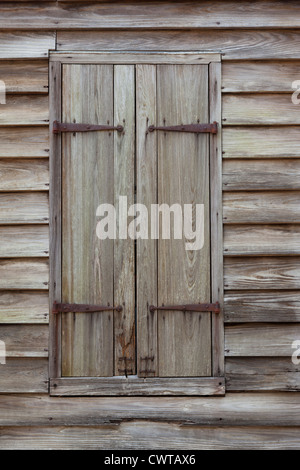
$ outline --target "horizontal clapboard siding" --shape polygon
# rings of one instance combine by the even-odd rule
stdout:
[[[48,127],[30,127],[27,126],[23,127],[0,127],[0,139],[1,143],[0,150],[0,158],[14,158],[18,157],[22,158],[45,157],[49,158],[49,131]]]
[[[6,357],[48,357],[48,325],[26,325],[0,325],[0,340],[5,342],[6,348]]]
[[[0,78],[5,84],[7,94],[16,93],[37,93],[48,94],[48,61],[46,60],[33,61],[9,60],[2,60],[0,63]]]
[[[0,193],[0,224],[10,225],[11,224],[32,224],[39,223],[44,224],[49,222],[49,197],[47,192],[11,192],[9,193]]]
[[[49,50],[55,50],[55,31],[51,32],[47,31],[43,32],[34,32],[10,31],[4,32],[3,30],[0,34],[0,59],[30,59],[47,58],[49,55]]]
[[[48,323],[49,319],[49,306],[48,291],[10,291],[0,290],[0,324],[33,324]]]
[[[48,225],[17,225],[13,226],[0,226],[0,258],[9,258],[13,257],[17,258],[22,257],[49,257],[49,229]]]
[[[49,190],[49,164],[48,159],[6,159],[0,158],[0,191],[28,191]]]
[[[0,393],[47,393],[48,389],[48,358],[33,358],[7,357],[6,364],[0,367]]]
[[[12,94],[6,96],[6,104],[0,107],[0,125],[3,126],[35,125],[39,126],[44,125],[49,125],[49,110],[48,95],[10,95]]]

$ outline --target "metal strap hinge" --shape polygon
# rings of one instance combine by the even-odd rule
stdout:
[[[199,312],[209,312],[220,313],[220,306],[219,302],[214,302],[216,303],[203,303],[195,304],[173,305],[164,305],[157,307],[152,305],[148,307],[151,312],[162,310],[179,311],[186,312],[184,311]]]
[[[186,124],[170,126],[158,126],[150,125],[147,130],[148,132],[152,132],[156,130],[163,131],[183,132],[198,133],[209,133],[216,134],[218,131],[218,124],[216,121],[212,123],[196,124]]]
[[[78,123],[62,123],[58,121],[54,121],[53,124],[53,133],[56,134],[68,132],[74,133],[79,132],[103,131],[113,131],[115,130],[119,132],[123,132],[124,128],[124,127],[120,125],[116,126],[104,125],[84,124]]]
[[[123,311],[121,305],[117,306],[113,306],[82,304],[77,304],[61,303],[53,302],[52,314],[67,313],[96,313],[104,311],[111,311],[115,310],[119,312]]]

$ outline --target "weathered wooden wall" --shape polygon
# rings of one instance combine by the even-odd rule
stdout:
[[[299,240],[300,202],[300,107],[291,103],[292,81],[300,79],[300,4],[295,1],[222,2],[218,1],[165,4],[159,1],[154,10],[147,10],[146,4],[94,5],[83,3],[78,6],[60,2],[0,3],[0,77],[7,85],[7,105],[0,106],[0,338],[7,342],[8,353],[7,364],[0,367],[0,393],[43,393],[48,392],[48,258],[49,254],[48,223],[49,151],[48,50],[70,51],[121,50],[189,50],[222,52],[223,140],[225,334],[226,378],[228,392],[274,392],[300,389],[299,367],[291,362],[291,343],[300,337],[300,244]],[[254,447],[265,440],[266,448],[274,446],[274,440],[283,435],[282,447],[299,447],[299,428],[283,431],[280,420],[271,423],[267,421],[250,421],[257,429],[245,430],[240,446]],[[176,428],[176,442],[187,446],[208,445],[207,438],[213,439],[215,447],[229,447],[227,429],[211,428],[210,435],[204,433],[201,428],[185,431]],[[3,446],[9,447],[7,437],[19,447],[31,445],[25,439],[33,439],[23,420],[20,428],[13,429],[14,423],[13,418],[5,423]],[[78,442],[79,431],[57,428],[45,434],[53,447],[59,447],[58,434],[62,442]],[[119,429],[115,436],[127,435],[134,440],[141,427],[128,424]],[[94,443],[102,432],[104,445],[113,442],[113,429],[88,434]],[[157,425],[157,435],[168,436],[166,423]],[[238,431],[231,427],[232,439],[238,441]],[[293,394],[284,394],[285,404],[293,400]],[[275,412],[265,399],[265,408],[271,414]],[[147,412],[140,418],[159,419]],[[36,425],[44,429],[48,425],[45,419]],[[15,406],[22,407],[22,397],[14,401]],[[290,412],[289,419],[283,426],[294,425]],[[165,447],[165,441],[154,441],[156,446]],[[236,407],[244,395],[236,394]],[[68,421],[56,421],[57,426],[68,425]],[[44,398],[34,395],[32,403]],[[149,438],[154,439],[148,423]],[[271,429],[259,428],[268,425],[276,427]],[[248,424],[241,419],[237,426]],[[200,399],[191,406],[200,406]]]

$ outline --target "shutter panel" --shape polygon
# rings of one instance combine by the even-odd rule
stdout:
[[[195,217],[196,204],[204,204],[204,247],[197,251],[187,251],[185,247],[187,239],[175,240],[171,234],[171,240],[160,239],[143,241],[138,244],[138,259],[148,259],[148,263],[137,264],[137,275],[142,289],[138,289],[138,342],[139,376],[179,377],[186,376],[211,376],[211,313],[163,311],[149,312],[149,304],[164,305],[210,302],[210,247],[209,216],[209,138],[207,134],[200,134],[158,131],[155,135],[144,135],[145,121],[158,126],[209,122],[208,104],[208,67],[204,65],[158,65],[155,72],[152,66],[139,65],[137,70],[138,110],[137,116],[142,122],[138,127],[138,173],[138,194],[150,210],[150,203],[180,204],[182,208],[187,204],[193,204],[193,217]],[[144,182],[146,168],[149,181]]]

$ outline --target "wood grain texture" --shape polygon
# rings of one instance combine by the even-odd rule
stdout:
[[[225,322],[229,323],[242,322],[299,322],[300,318],[300,294],[298,291],[268,292],[240,292],[227,292],[224,300],[225,316]]]
[[[48,58],[49,50],[55,49],[55,32],[44,31],[42,32],[35,32],[29,31],[27,32],[13,31],[0,32],[0,59]]]
[[[241,30],[202,30],[198,31],[174,29],[170,31],[162,30],[141,31],[126,30],[114,31],[107,30],[99,31],[76,31],[76,35],[71,31],[57,31],[57,50],[72,51],[83,51],[87,50],[94,51],[162,51],[201,51],[222,53],[222,60],[273,59],[300,59],[299,30],[267,30],[251,31],[247,29]],[[221,7],[224,9],[224,2]]]
[[[193,217],[196,217],[196,204],[204,204],[204,245],[201,250],[186,251],[187,236],[180,239],[174,239],[174,231],[169,239],[163,239],[161,228],[158,243],[158,305],[165,305],[206,302],[210,299],[210,243],[209,218],[209,150],[208,135],[158,132],[158,204],[181,204],[193,204]],[[194,376],[211,376],[211,313],[206,313],[165,311],[158,314],[159,377]],[[174,65],[157,65],[157,126],[174,125],[189,122],[207,122],[209,113],[208,106],[208,66]]]
[[[0,325],[0,340],[4,341],[6,346],[6,357],[48,357],[48,325]]]
[[[49,190],[49,164],[47,159],[0,159],[0,191],[28,191]]]
[[[222,121],[223,125],[267,125],[300,124],[300,115],[298,107],[292,103],[291,94],[274,94],[224,94],[222,102]]]
[[[262,127],[226,127],[222,129],[223,147],[223,158],[252,158],[256,159],[261,158],[285,158],[300,157],[299,127],[295,126],[282,127],[278,126],[270,127],[264,126]]]
[[[223,190],[227,191],[231,190],[287,190],[300,189],[300,160],[296,159],[253,159],[249,160],[245,159],[224,159],[223,164]]]
[[[262,323],[262,324],[228,325],[225,328],[225,356],[252,357],[289,357],[290,359],[293,352],[292,345],[295,340],[299,339],[300,335],[300,326],[293,324],[279,324],[274,324]]]
[[[255,192],[227,192],[223,193],[223,217],[224,223],[237,223],[241,224],[250,223],[260,224],[273,223],[277,224],[282,223],[296,223],[300,222],[300,193],[296,191],[260,191]]]
[[[44,224],[49,222],[49,213],[48,196],[47,192],[18,192],[14,193],[0,193],[0,223],[8,225],[13,224]]]
[[[224,397],[163,397],[140,397],[137,401],[136,397],[101,397],[50,397],[46,395],[1,395],[0,400],[0,426],[45,426],[49,427],[62,426],[85,426],[90,427],[102,425],[113,425],[130,420],[144,420],[169,423],[180,422],[182,426],[188,425],[233,426],[299,426],[300,407],[298,395],[286,392],[278,393],[249,393],[229,393]]]
[[[136,68],[136,126],[137,131],[136,154],[137,201],[147,207],[148,214],[152,204],[157,204],[157,133],[146,133],[149,124],[156,124],[156,83],[156,65],[144,65],[138,64]],[[150,377],[157,373],[158,362],[157,337],[157,311],[150,312],[149,305],[157,305],[157,241],[152,239],[144,240],[140,238],[137,241],[137,282],[136,286],[137,292],[137,363],[139,376]]]
[[[4,258],[35,257],[49,257],[49,227],[46,225],[18,225],[16,226],[0,226],[0,257]]]
[[[113,164],[114,140],[113,133],[97,132],[92,135],[88,133],[66,134],[63,139],[62,172],[62,301],[69,303],[86,303],[102,305],[114,305],[113,290],[113,239],[99,240],[96,234],[97,217],[96,212],[99,203],[114,203],[114,168]],[[64,314],[62,320],[62,376],[113,376],[113,317],[112,312],[84,314]],[[83,122],[99,124],[113,123],[113,65],[64,65],[63,70],[63,122]],[[91,107],[85,104],[92,103]]]
[[[18,394],[29,393],[48,393],[48,362],[47,358],[14,358],[8,357],[5,365],[1,366],[0,371],[0,393],[14,393]]]
[[[114,311],[114,374],[119,375],[136,374],[135,339],[136,334],[135,325],[135,241],[129,237],[123,239],[119,236],[114,242],[113,264],[114,304],[123,306],[122,312]],[[124,125],[124,133],[114,132],[114,207],[119,210],[119,198],[127,195],[127,203],[129,208],[134,202],[135,165],[135,65],[114,65],[114,125]],[[120,219],[118,216],[117,229],[119,234]]]
[[[39,93],[48,94],[48,62],[44,60],[27,61],[15,60],[4,61],[6,60],[0,62],[0,76],[2,81],[4,81],[6,88],[6,93],[10,94],[13,93]]]
[[[122,450],[163,450],[167,449],[209,450],[298,450],[300,443],[300,427],[280,427],[215,427],[183,426],[178,423],[174,424],[139,421],[141,422],[129,421],[118,426],[82,427],[4,427],[0,429],[1,450],[37,450],[41,449],[64,450],[97,450],[101,449]]]
[[[257,391],[261,392],[266,391],[300,391],[300,366],[292,363],[291,357],[281,358],[241,358],[233,357],[231,358],[226,358],[226,390],[231,391]]]
[[[21,157],[19,158],[49,157],[49,131],[48,127],[16,127],[6,128],[2,127],[0,130],[0,138],[1,142],[0,153],[0,157],[10,158]]]
[[[299,73],[299,69],[300,65],[299,61],[292,61],[287,62],[275,60],[271,62],[251,61],[225,62],[222,69],[222,92],[227,93],[254,92],[258,93],[265,92],[281,92],[292,93],[292,82],[295,81]]]
[[[122,396],[178,396],[225,395],[224,378],[204,377],[196,378],[191,376],[188,380],[184,377],[176,378],[140,378],[136,376],[120,377],[115,376],[107,378],[61,378],[50,380],[50,394],[53,396],[107,396],[115,395]]]
[[[175,2],[169,3],[155,2],[153,7],[147,2],[109,3],[109,8],[102,2],[90,5],[77,3],[76,8],[68,3],[50,4],[46,6],[33,4],[21,4],[13,9],[4,3],[1,8],[0,28],[31,29],[94,29],[98,28],[109,29],[115,28],[146,29],[160,29],[227,28],[263,28],[296,28],[300,26],[299,18],[300,10],[298,2],[289,2],[288,9],[284,1],[272,1],[267,4],[259,2],[244,1],[240,2],[231,1],[226,3],[226,9],[221,1],[208,1],[199,3],[187,2]]]
[[[48,293],[43,291],[0,291],[0,323],[3,324],[23,324],[30,323],[38,324],[48,323],[49,319],[49,304]]]
[[[39,125],[49,125],[48,95],[6,95],[6,104],[0,106],[0,126],[5,126],[32,125],[30,126]]]
[[[224,287],[226,290],[271,289],[277,290],[288,289],[298,289],[300,277],[300,261],[299,257],[271,257],[235,258],[225,258],[224,269]]]
[[[59,61],[63,63],[90,63],[119,64],[130,64],[134,65],[141,64],[156,64],[160,63],[169,64],[193,64],[197,65],[202,64],[208,64],[212,62],[220,62],[222,56],[218,53],[214,54],[212,53],[208,54],[204,53],[201,54],[193,52],[157,52],[153,53],[149,52],[144,53],[140,52],[88,52],[82,53],[78,52],[74,53],[70,52],[66,53],[62,52],[52,52],[50,55],[50,61]]]
[[[6,259],[4,260],[0,260],[0,289],[5,290],[10,289],[14,289],[18,290],[23,289],[34,289],[47,290],[48,288],[49,275],[48,268],[48,263],[45,259],[39,260],[41,259],[36,260],[26,259],[18,260]]]
[[[236,255],[240,256],[247,255],[300,255],[300,225],[225,225],[224,230],[224,254],[229,256]]]

